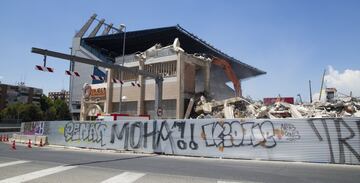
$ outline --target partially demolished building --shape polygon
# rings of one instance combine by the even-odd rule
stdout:
[[[104,20],[100,20],[88,37],[84,35],[96,18],[94,14],[73,39],[72,54],[77,56],[109,62],[154,73],[161,74],[164,78],[163,89],[162,118],[183,118],[189,103],[203,95],[209,98],[220,100],[228,98],[241,96],[241,80],[263,74],[264,72],[227,55],[179,26],[175,26],[127,32],[115,30],[115,33],[109,34],[113,24],[104,24]],[[75,117],[81,115],[82,119],[102,113],[120,113],[138,115],[148,115],[153,116],[160,112],[154,109],[154,95],[155,81],[132,73],[107,70],[80,63],[72,63],[71,70],[78,72],[81,77],[71,77],[70,85],[71,103],[71,111]],[[106,26],[103,33],[97,37],[97,34],[102,26]],[[233,83],[234,90],[225,84],[229,81]]]

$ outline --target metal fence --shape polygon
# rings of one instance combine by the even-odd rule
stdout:
[[[275,160],[351,164],[360,164],[360,118],[336,118],[334,119],[278,119],[274,120],[266,119],[235,119],[231,120],[215,119],[177,120],[131,121],[103,121],[93,122],[59,121],[27,123],[23,125],[23,129],[39,135],[47,135],[49,144],[104,149],[131,150],[141,152],[212,157],[235,158]]]

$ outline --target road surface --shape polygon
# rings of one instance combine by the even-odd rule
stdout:
[[[32,182],[42,182],[46,183],[57,182],[78,182],[95,183],[106,182],[111,183],[115,182],[124,183],[159,183],[165,182],[178,183],[188,182],[237,183],[261,183],[266,182],[273,183],[322,182],[330,183],[333,182],[359,182],[360,178],[360,166],[354,165],[339,165],[308,163],[260,161],[256,160],[238,160],[207,158],[171,156],[148,154],[141,154],[123,153],[107,151],[87,150],[71,149],[59,147],[51,147],[41,148],[37,147],[29,148],[23,145],[17,145],[16,150],[10,149],[10,144],[6,143],[0,142],[0,183],[9,182],[13,183],[25,181]]]

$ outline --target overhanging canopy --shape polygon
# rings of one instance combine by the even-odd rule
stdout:
[[[200,53],[213,56],[229,61],[236,74],[239,79],[243,79],[267,73],[242,62],[220,51],[194,35],[190,33],[178,25],[175,26],[151,29],[127,32],[126,33],[126,39],[125,54],[131,54],[139,51],[142,52],[146,50],[159,42],[162,46],[166,46],[172,44],[175,38],[179,38],[181,45],[185,52],[191,54]],[[86,44],[106,55],[114,58],[122,55],[123,33],[118,33],[109,35],[93,37],[89,38],[83,38]]]

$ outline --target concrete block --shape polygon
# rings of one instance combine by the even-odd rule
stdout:
[[[44,145],[48,143],[47,140],[47,136],[33,135],[25,135],[17,134],[13,134],[12,140],[14,140],[18,143],[22,143],[26,144],[30,141],[29,140],[31,141],[33,145],[39,145],[42,138],[42,140],[43,145]]]

